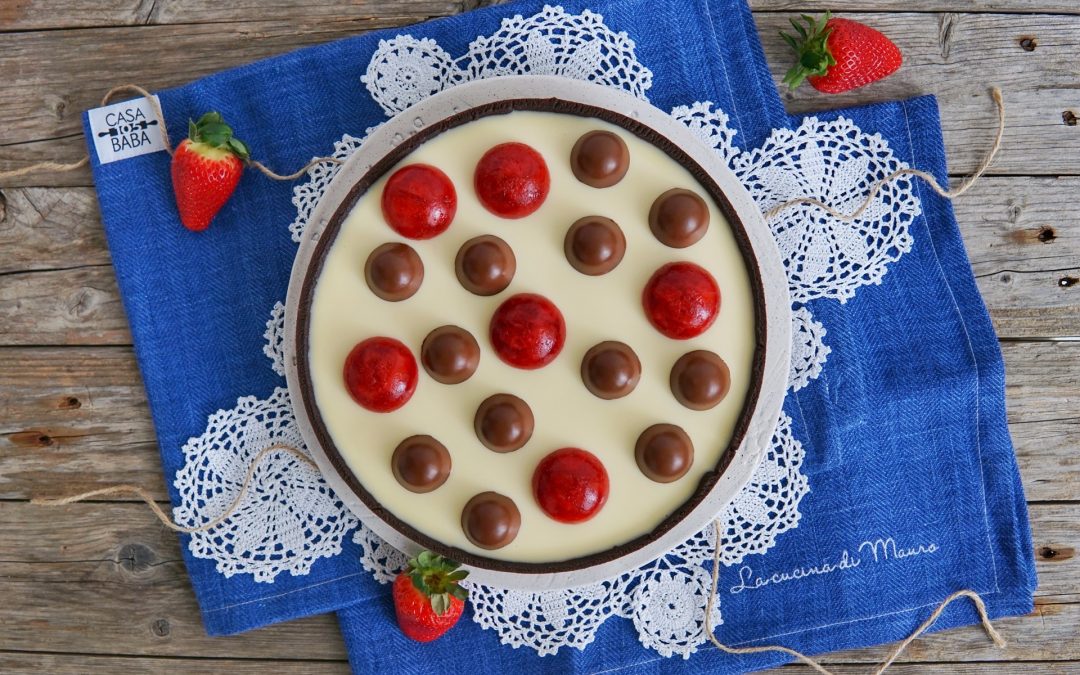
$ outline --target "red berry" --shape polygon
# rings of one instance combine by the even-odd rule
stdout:
[[[194,231],[206,230],[213,218],[229,199],[235,190],[243,172],[244,162],[248,159],[250,150],[246,144],[232,136],[232,130],[217,112],[205,113],[197,122],[189,121],[189,137],[178,146],[171,162],[171,175],[178,209],[182,224],[188,229]]]
[[[477,165],[474,177],[474,186],[480,200],[489,211],[501,217],[515,219],[524,217],[536,211],[544,203],[550,188],[550,175],[543,157],[531,147],[522,143],[511,142],[497,145],[486,152]]]
[[[518,294],[507,299],[496,310],[490,323],[490,338],[497,355],[509,365],[523,369],[535,369],[545,366],[557,357],[565,344],[566,328],[562,314],[552,302],[542,296],[534,294]]]
[[[859,22],[841,18],[834,18],[828,13],[818,19],[803,15],[805,26],[792,19],[792,24],[798,32],[797,36],[780,33],[797,54],[797,64],[785,75],[784,82],[794,89],[806,78],[815,89],[827,93],[841,93],[860,87],[888,76],[901,67],[903,59],[899,48],[882,33]]]
[[[394,579],[392,594],[398,623],[404,635],[419,642],[429,642],[438,638],[457,623],[462,613],[468,592],[458,583],[467,576],[467,572],[459,569],[460,564],[429,552],[425,551],[409,561],[406,569]]]
[[[448,228],[456,213],[457,199],[453,184],[446,174],[435,167],[423,164],[413,164],[400,168],[389,178],[384,189],[381,202],[384,219],[391,228],[404,237],[411,239],[430,239],[440,234]]]
[[[403,406],[413,395],[418,381],[418,368],[415,358],[406,346],[395,339],[384,337],[373,337],[358,343],[347,356],[344,366],[344,378],[347,389],[354,400],[363,407],[374,412],[391,412]]]
[[[714,323],[720,308],[720,290],[714,278],[706,270],[695,264],[687,262],[677,262],[664,265],[651,277],[643,292],[643,304],[647,317],[656,329],[666,336],[675,339],[689,339],[702,334]]]
[[[607,473],[600,460],[587,451],[576,448],[564,448],[547,455],[539,464],[534,472],[532,482],[534,497],[543,511],[555,520],[566,523],[578,523],[590,519],[604,506],[609,493],[609,481]]]

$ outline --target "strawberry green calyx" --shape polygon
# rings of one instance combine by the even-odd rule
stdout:
[[[423,551],[416,557],[408,561],[407,573],[416,589],[430,599],[431,606],[436,615],[442,616],[450,609],[451,596],[465,602],[469,592],[458,583],[468,575],[468,571],[459,569],[461,564],[428,551]]]
[[[827,24],[832,16],[827,11],[822,18],[816,19],[808,15],[800,15],[806,27],[794,19],[789,20],[797,33],[797,37],[783,32],[779,34],[798,55],[798,62],[786,74],[783,81],[791,89],[796,89],[808,76],[825,76],[829,68],[837,63],[826,42],[833,29]]]
[[[200,117],[198,121],[189,120],[189,138],[193,143],[197,143],[227,152],[236,156],[243,160],[248,160],[250,156],[250,150],[246,143],[234,137],[232,128],[225,123],[220,113],[215,111],[206,113]]]

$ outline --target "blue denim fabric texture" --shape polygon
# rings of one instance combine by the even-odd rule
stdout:
[[[716,635],[729,644],[779,643],[814,653],[892,641],[907,635],[949,592],[969,587],[984,595],[993,616],[1030,612],[1035,576],[1025,503],[1005,419],[1002,359],[948,202],[917,183],[924,213],[910,225],[915,246],[889,269],[882,285],[865,287],[848,303],[815,299],[808,307],[827,329],[831,354],[822,375],[786,401],[795,436],[804,443],[811,493],[801,502],[802,521],[769,552],[722,571],[719,598],[724,620]],[[274,182],[250,171],[209,230],[194,234],[179,227],[165,152],[93,167],[105,228],[154,420],[170,494],[185,440],[202,433],[212,412],[233,407],[239,396],[267,397],[282,383],[262,352],[264,326],[274,302],[283,299],[296,246],[289,238],[293,183]],[[632,622],[611,618],[590,647],[541,658],[528,649],[511,649],[465,617],[451,639],[424,646],[404,640],[395,626],[389,590],[360,568],[356,547],[347,537],[342,555],[317,561],[308,576],[279,575],[272,584],[218,574],[212,561],[191,557],[182,536],[187,566],[208,633],[227,634],[337,609],[353,667],[361,673],[740,671],[783,663],[784,656],[730,657],[708,647],[688,660],[663,658],[639,645]],[[172,139],[183,138],[187,118],[218,109],[265,164],[285,172],[329,151],[343,134],[358,136],[386,117],[359,80],[380,41],[402,32],[436,39],[451,55],[463,54],[474,36],[494,33],[503,17],[538,12],[544,3],[528,1],[508,4],[398,30],[378,32],[299,51],[215,75],[159,94]],[[637,42],[637,58],[654,72],[649,99],[661,109],[708,99],[730,114],[738,147],[756,147],[775,128],[799,123],[784,113],[744,0],[606,0],[598,2],[563,1],[568,13],[590,9]],[[936,102],[927,97],[817,115],[822,119],[845,115],[868,133],[881,133],[898,157],[947,181]],[[756,586],[773,575],[838,562],[845,551],[862,562],[855,568]],[[888,561],[860,543],[891,536],[900,548],[934,547],[934,552]],[[967,624],[977,620],[969,604],[956,603],[934,628]]]

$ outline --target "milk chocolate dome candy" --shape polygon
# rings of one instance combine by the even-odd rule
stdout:
[[[648,219],[651,231],[661,243],[674,248],[685,248],[692,245],[701,239],[707,230],[710,217],[708,208],[704,200],[697,194],[689,190],[676,188],[666,191],[657,198],[651,207]]]
[[[589,276],[598,276],[611,271],[622,261],[626,250],[626,241],[623,232],[613,220],[598,216],[588,216],[578,220],[570,227],[564,241],[564,251],[568,261],[578,271]]]
[[[646,429],[639,437],[635,447],[635,458],[639,468],[645,476],[656,482],[666,483],[676,481],[688,472],[692,465],[694,452],[692,441],[683,429],[671,424],[656,424]]]
[[[594,188],[604,188],[612,186],[622,180],[630,166],[630,154],[626,143],[616,134],[609,131],[598,130],[589,132],[580,137],[572,149],[570,162],[572,171],[579,181]]]
[[[451,457],[445,446],[429,435],[415,435],[404,440],[396,448],[391,458],[392,472],[400,484],[411,492],[424,493],[430,492],[441,486],[449,476],[451,468]]]
[[[520,528],[521,518],[517,505],[510,498],[495,492],[479,493],[468,501],[462,511],[461,526],[468,540],[480,548],[492,550],[501,548],[511,543],[516,537]]]
[[[726,395],[730,387],[730,374],[727,364],[715,353],[703,350],[697,350],[688,353],[679,358],[671,370],[670,385],[672,392],[678,401],[688,408],[699,411],[709,409],[717,405]]]
[[[470,378],[478,367],[480,356],[480,347],[471,333],[457,326],[447,325],[435,329],[424,339],[421,349],[421,361],[428,374],[437,381],[444,384],[458,384]]]
[[[621,398],[632,392],[639,382],[641,371],[640,361],[632,348],[623,343],[615,341],[606,341],[592,347],[583,358],[581,366],[581,375],[586,388],[599,398],[608,400]]]
[[[412,247],[403,243],[386,243],[373,250],[366,262],[364,272],[367,283],[372,292],[382,299],[393,302],[404,300],[414,295],[421,285],[424,277],[424,268],[420,257]]]
[[[516,258],[510,246],[504,240],[492,235],[483,235],[469,240],[460,249],[455,260],[455,269],[458,280],[466,290],[481,296],[489,296],[497,294],[506,288],[512,280],[516,271]]]
[[[532,436],[535,424],[533,413],[528,405],[521,398],[508,394],[497,394],[490,397],[480,404],[474,419],[474,427],[478,438],[484,446],[495,452],[504,453],[515,451],[524,446]]]

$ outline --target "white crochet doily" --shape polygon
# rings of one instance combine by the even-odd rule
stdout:
[[[189,551],[196,557],[214,560],[218,571],[228,577],[242,573],[251,573],[256,581],[272,582],[284,570],[294,575],[306,575],[317,559],[340,554],[343,539],[359,523],[330,490],[317,469],[288,452],[274,450],[259,462],[238,508],[217,527],[190,535]],[[185,464],[175,475],[174,484],[179,493],[179,505],[173,509],[174,522],[183,527],[198,527],[219,517],[237,497],[255,454],[276,443],[305,448],[294,418],[287,389],[278,386],[270,398],[262,401],[252,396],[239,398],[235,407],[212,414],[206,431],[183,446]]]
[[[804,303],[817,298],[833,298],[843,302],[853,297],[857,288],[869,284],[880,284],[889,264],[896,261],[913,246],[908,226],[921,212],[921,203],[913,192],[912,177],[905,176],[885,184],[866,211],[853,222],[840,221],[814,205],[788,207],[768,221],[783,257],[793,302]],[[776,129],[761,147],[734,157],[733,169],[764,213],[778,204],[800,197],[815,197],[843,214],[853,212],[864,200],[872,184],[909,165],[896,159],[887,142],[878,134],[865,134],[850,120],[822,121],[810,116],[796,130]]]
[[[264,335],[266,342],[263,348],[263,352],[271,361],[271,367],[275,373],[282,377],[285,377],[284,348],[285,316],[285,305],[281,302],[276,302],[271,311],[271,317],[267,320]]]
[[[585,648],[606,619],[616,616],[633,621],[642,644],[665,656],[692,654],[706,639],[703,628],[715,534],[711,525],[661,558],[609,581],[561,591],[525,592],[471,585],[475,622],[498,633],[503,643],[549,655],[564,647]],[[507,74],[552,74],[589,80],[625,90],[645,99],[653,73],[636,59],[634,40],[605,26],[602,16],[588,11],[573,15],[550,5],[534,16],[507,18],[493,35],[476,37],[464,54],[454,58],[433,40],[403,35],[382,41],[360,80],[389,117],[440,90],[468,80]],[[189,548],[194,556],[214,560],[222,574],[251,573],[256,581],[272,582],[278,573],[306,574],[315,560],[341,552],[341,538],[354,529],[363,567],[382,583],[390,583],[406,558],[361,524],[334,498],[317,472],[284,452],[256,472],[257,487],[245,500],[242,510],[209,533],[193,536]],[[900,179],[883,189],[862,218],[847,224],[811,207],[789,208],[768,222],[783,252],[793,300],[793,357],[788,388],[797,392],[818,377],[831,350],[823,341],[826,331],[803,304],[819,297],[846,301],[863,285],[880,282],[888,267],[913,245],[907,226],[922,210],[909,180]],[[827,123],[810,117],[795,130],[777,129],[759,149],[739,150],[727,114],[708,101],[673,108],[672,113],[726,160],[764,211],[785,200],[811,195],[844,212],[855,208],[873,182],[902,166],[881,136],[865,134],[846,118]],[[242,397],[233,410],[212,414],[206,432],[184,445],[185,464],[174,480],[181,497],[173,515],[183,525],[210,521],[233,499],[253,454],[277,440],[303,448],[284,389],[278,388],[268,401]],[[780,534],[798,525],[800,503],[810,488],[801,468],[805,453],[786,414],[781,418],[770,450],[748,485],[718,518],[724,532],[719,555],[728,567],[771,548]],[[297,216],[288,228],[298,243],[315,206],[340,167],[325,162],[310,169],[308,180],[293,190]],[[282,374],[283,309],[277,302],[266,325],[266,353],[276,374]],[[343,160],[358,149],[365,138],[347,135],[335,144],[332,155]],[[712,624],[722,623],[717,598]]]
[[[792,312],[792,345],[789,386],[792,392],[798,391],[807,385],[809,381],[818,377],[831,350],[824,342],[826,331],[823,325],[814,319],[807,307],[799,307]]]

